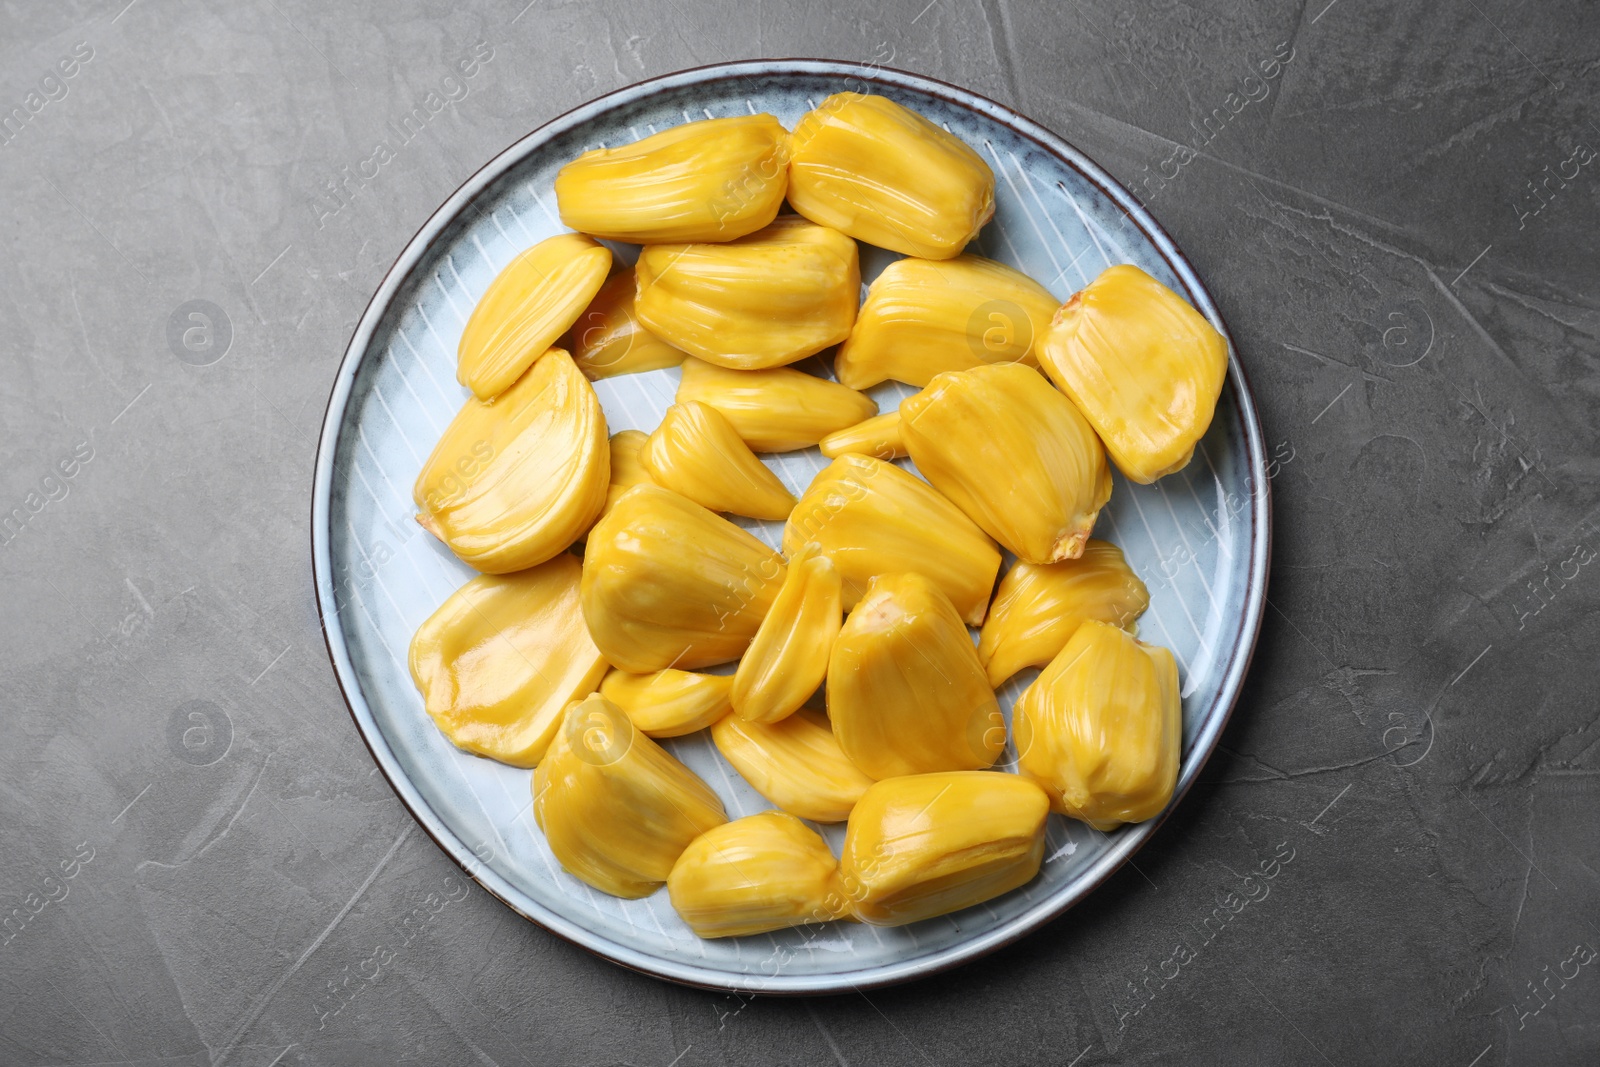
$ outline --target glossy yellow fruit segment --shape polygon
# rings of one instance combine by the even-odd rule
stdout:
[[[682,852],[696,837],[727,821],[721,801],[701,779],[634,726],[625,713],[597,693],[569,707],[544,760],[536,768],[532,782],[534,816],[563,870],[589,885],[618,897],[635,898],[649,895],[664,883]]]
[[[877,403],[864,394],[819,377],[786,367],[750,371],[732,370],[689,357],[683,363],[677,401],[700,401],[720,410],[751,449],[758,452],[785,452],[814,446],[830,434],[867,420],[877,412]]]
[[[710,731],[719,751],[757,792],[785,812],[820,823],[843,822],[872,781],[846,757],[826,717],[815,710],[803,709],[776,723],[751,722],[732,714],[715,724]]]
[[[604,506],[610,477],[606,423],[596,394],[565,351],[553,348],[508,390],[492,401],[469,398],[444,432],[413,486],[418,522],[446,544],[464,562],[484,573],[506,573],[534,566],[557,555],[584,535]]]
[[[731,423],[717,409],[698,401],[681,401],[669,406],[659,425],[639,451],[639,460],[655,484],[678,492],[706,508],[766,520],[783,520],[791,512],[796,500],[773,471],[767,468],[743,441]]]
[[[1006,732],[1003,717],[963,622],[950,601],[932,582],[918,574],[884,574],[873,579],[864,597],[849,616],[833,646],[828,671],[827,702],[832,728],[847,758],[875,780],[945,770],[970,770],[990,767],[1004,747]]]
[[[1037,873],[1042,862],[1049,803],[1045,793],[1035,784],[1016,775],[986,771],[965,771],[901,777],[878,782],[861,799],[850,816],[840,867],[840,881],[855,916],[872,925],[895,926],[943,915],[987,901],[1029,882]]]
[[[890,264],[872,283],[848,340],[841,346],[834,362],[839,382],[860,390],[890,379],[922,387],[941,372],[962,370],[985,364],[1033,361],[1032,344],[1047,331],[1058,305],[1057,298],[1031,278],[1003,264],[970,254],[943,261],[906,258]]]
[[[675,669],[666,669],[649,674],[637,675],[615,670],[606,675],[600,684],[600,693],[626,713],[635,726],[647,735],[658,738],[682,736],[709,727],[731,713],[732,677],[698,673]]]
[[[559,212],[564,224],[594,236],[632,243],[727,241],[763,228],[775,218],[786,192],[788,132],[768,113],[691,122],[656,133],[631,144],[587,151],[561,169],[554,183]]]
[[[542,759],[567,705],[593,692],[608,668],[585,627],[579,601],[580,561],[565,552],[536,567],[507,576],[479,576],[459,588],[418,628],[409,648],[410,673],[436,726],[459,748],[516,766],[532,767]]]
[[[584,617],[597,646],[613,667],[639,675],[673,667],[688,670],[734,660],[744,653],[782,584],[785,570],[782,558],[744,530],[675,492],[651,485],[638,485],[626,492],[590,534],[584,556],[581,595]]]
[[[687,847],[672,870],[667,882],[671,904],[688,926],[702,938],[752,935],[840,917],[843,900],[838,881],[838,863],[820,836],[793,816],[771,811],[740,818],[706,832]]]
[[[1098,433],[1115,464],[1129,480],[1146,485],[1187,465],[1196,444],[1210,426],[1227,370],[1228,343],[1197,310],[1171,290],[1132,264],[1111,266],[1061,307],[1036,349],[1039,361],[1057,385],[1072,399]]]
[[[1127,564],[1121,549],[1106,541],[1089,539],[1080,558],[1044,565],[1017,562],[1002,578],[980,635],[978,650],[992,686],[998,688],[1018,671],[1030,666],[1044,667],[1061,651],[1083,620],[1090,619],[1131,630],[1149,605],[1148,589]]]
[[[847,453],[863,454],[887,461],[908,455],[900,430],[901,416],[897,410],[865,420],[855,425],[830,434],[820,442],[820,450],[825,457],[834,458]]]
[[[1170,650],[1144,644],[1116,626],[1087,619],[1014,706],[1014,726],[1021,773],[1039,782],[1050,795],[1053,809],[1104,831],[1125,823],[1144,821],[1160,813],[1172,797],[1181,753],[1181,709],[1177,668]]]
[[[626,489],[638,484],[654,484],[640,454],[649,436],[642,431],[631,429],[619,431],[609,438],[610,470],[610,485]]]
[[[993,541],[950,501],[916,476],[888,462],[858,454],[842,454],[816,476],[788,519],[783,536],[783,550],[791,556],[803,544],[815,541],[841,572],[844,608],[853,608],[874,576],[892,572],[913,572],[929,578],[950,598],[962,618],[974,626],[982,623],[1002,558]]]
[[[619,375],[643,372],[678,365],[686,358],[685,353],[654,336],[639,323],[635,308],[636,281],[633,269],[628,268],[614,274],[607,280],[568,331],[565,344],[581,371],[592,381]]]
[[[796,712],[824,682],[832,644],[842,624],[841,582],[837,567],[812,544],[805,545],[790,557],[783,585],[741,661],[735,675],[731,698],[734,710],[742,719],[773,724]]]
[[[840,92],[827,98],[799,122],[791,137],[789,203],[799,214],[874,245],[926,259],[947,259],[961,252],[993,214],[995,181],[991,168],[959,138],[884,96]]]
[[[623,430],[611,435],[609,442],[610,468],[610,481],[601,515],[608,514],[623,493],[636,484],[654,484],[639,459],[639,452],[648,438],[647,434],[637,430]]]
[[[1012,363],[939,374],[925,389],[901,403],[901,435],[921,474],[998,542],[1026,562],[1047,563],[1079,557],[1113,485],[1102,443],[1074,405],[1033,368]]]
[[[660,244],[644,247],[636,266],[637,285],[636,312],[647,330],[697,358],[732,369],[751,370],[780,366],[810,356],[847,338],[854,323],[861,293],[856,243],[840,232],[786,215],[763,229],[736,240],[717,244]]]
[[[583,234],[570,233],[553,236],[522,252],[492,281],[469,317],[459,341],[457,379],[480,399],[489,400],[506,390],[570,328],[603,284],[611,265],[611,252]]]

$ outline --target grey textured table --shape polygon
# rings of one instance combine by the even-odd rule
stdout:
[[[0,749],[0,1064],[853,1064],[1594,1064],[1600,1056],[1600,725],[1594,700],[1600,595],[1600,296],[1596,12],[1580,2],[1077,3],[897,0],[862,11],[751,1],[319,4],[103,0],[0,8],[0,385],[4,744]],[[1015,106],[1073,141],[1141,195],[1207,278],[1234,331],[1274,451],[1276,542],[1268,615],[1243,700],[1201,783],[1138,859],[1073,912],[1010,950],[924,984],[825,1000],[751,1000],[678,988],[619,970],[527,924],[465,880],[401,809],[351,725],[329,668],[312,599],[307,530],[313,451],[328,389],[353,322],[414,228],[476,167],[535,125],[608,89],[686,66],[766,55],[867,59],[948,79]],[[418,103],[430,118],[378,164],[373,147]]]

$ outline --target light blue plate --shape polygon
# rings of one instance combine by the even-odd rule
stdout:
[[[424,459],[468,393],[454,382],[457,342],[466,317],[492,278],[521,250],[561,230],[552,190],[555,172],[584,149],[628,142],[688,120],[770,111],[788,127],[830,93],[850,89],[884,94],[941,123],[979,151],[997,174],[997,212],[973,250],[1018,267],[1064,299],[1111,263],[1135,263],[1189,299],[1226,333],[1217,310],[1188,263],[1145,211],[1095,164],[1039,125],[970,92],[915,75],[836,62],[785,60],[730,64],[677,73],[617,91],[560,117],[503,152],[447,201],[407,246],[360,320],[334,384],[319,448],[312,513],[315,581],[330,656],[353,718],[393,789],[438,845],[507,906],[550,930],[618,963],[664,978],[713,988],[780,993],[848,991],[933,973],[1011,942],[1073,905],[1131,856],[1158,826],[1156,821],[1106,834],[1052,815],[1044,870],[1028,887],[961,913],[894,930],[844,924],[738,939],[703,942],[679,922],[663,891],[645,900],[621,902],[562,873],[531,818],[530,773],[458,752],[434,727],[409,677],[405,655],[414,629],[472,573],[414,523],[410,488]],[[1188,468],[1149,487],[1118,480],[1095,533],[1120,545],[1153,594],[1139,634],[1174,651],[1182,669],[1185,752],[1176,796],[1188,789],[1216,743],[1239,691],[1258,631],[1270,548],[1269,489],[1259,423],[1235,354],[1213,424]],[[611,429],[653,429],[674,395],[675,369],[605,380],[596,385]],[[717,791],[734,817],[770,806],[733,773],[703,734],[668,746]],[[797,495],[826,461],[814,450],[764,458]],[[885,411],[910,391],[892,383],[871,391]],[[863,247],[864,282],[894,256]],[[1027,671],[1002,690],[1006,710],[1035,672]],[[776,547],[781,524],[746,523]],[[825,375],[826,365],[811,359],[800,366]],[[843,827],[825,831],[837,850]]]

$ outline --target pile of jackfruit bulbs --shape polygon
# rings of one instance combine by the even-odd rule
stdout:
[[[1112,266],[1063,305],[1026,274],[962,251],[994,213],[994,173],[965,142],[881,95],[830,96],[789,133],[770,114],[704,120],[580,155],[555,180],[560,217],[573,230],[527,249],[493,280],[462,330],[457,378],[473,392],[424,465],[414,488],[419,522],[478,572],[415,633],[409,663],[429,715],[460,749],[533,770],[533,812],[553,854],[572,876],[616,897],[641,898],[666,885],[674,908],[700,937],[745,935],[834,918],[894,926],[962,909],[1023,885],[1038,873],[1051,809],[1103,830],[1159,815],[1172,796],[1182,747],[1179,684],[1173,654],[1132,636],[1149,595],[1116,546],[1090,536],[1112,490],[1110,462],[1139,484],[1183,468],[1210,423],[1227,367],[1227,343],[1187,302],[1133,266]],[[680,366],[676,399],[653,432],[609,433],[592,379]],[[778,809],[730,821],[714,791],[656,741],[703,730],[738,774]],[[797,499],[757,454],[816,448],[832,461]],[[995,690],[1023,667],[1044,668],[1013,708],[1018,773],[991,771],[1008,738]],[[861,296],[857,240],[902,253]],[[922,389],[885,415],[862,390],[889,379]],[[781,555],[720,513],[784,523]],[[786,366],[835,346],[833,381]],[[642,245],[635,267],[619,269],[598,239]],[[807,822],[848,822],[841,859]],[[994,324],[996,307],[1026,321]],[[1017,560],[997,584],[1004,549]]]

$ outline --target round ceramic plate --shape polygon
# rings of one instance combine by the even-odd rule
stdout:
[[[503,152],[449,199],[411,241],[380,287],[357,327],[333,387],[319,448],[311,517],[316,589],[333,666],[358,728],[399,797],[436,842],[488,890],[523,916],[613,961],[667,979],[720,989],[788,993],[861,989],[932,973],[1009,943],[1072,906],[1130,857],[1161,820],[1106,833],[1051,815],[1043,870],[1027,887],[960,913],[893,930],[844,923],[744,938],[701,941],[676,917],[664,893],[628,902],[595,891],[561,871],[531,816],[530,773],[459,752],[434,727],[408,674],[407,645],[416,627],[474,573],[414,523],[410,488],[423,461],[468,393],[455,382],[456,345],[466,317],[493,277],[521,250],[562,230],[552,190],[557,169],[586,149],[626,142],[695,119],[769,112],[789,127],[830,93],[851,89],[888,95],[956,134],[985,157],[997,176],[997,212],[971,250],[1022,269],[1064,300],[1112,263],[1135,263],[1191,301],[1224,333],[1217,310],[1191,267],[1149,215],[1093,162],[1037,124],[965,90],[910,74],[837,62],[786,60],[738,63],[681,72],[619,90],[556,119]],[[1264,601],[1270,530],[1268,482],[1258,420],[1236,356],[1210,429],[1187,468],[1148,487],[1118,479],[1095,533],[1120,545],[1153,594],[1140,637],[1174,650],[1182,678],[1184,754],[1174,804],[1182,797],[1217,742],[1247,669]],[[679,372],[675,368],[596,382],[610,430],[654,428],[674,394]],[[770,807],[730,769],[703,734],[665,744],[721,796],[732,818]],[[797,496],[826,461],[812,449],[764,458]],[[895,256],[862,246],[864,284]],[[911,391],[892,382],[870,391],[885,411]],[[767,544],[778,546],[782,524],[745,522]],[[1027,670],[1001,693],[1005,710],[1037,672]],[[799,367],[828,376],[826,360],[810,359]],[[822,828],[837,851],[843,826]],[[614,246],[630,262],[636,250]]]

